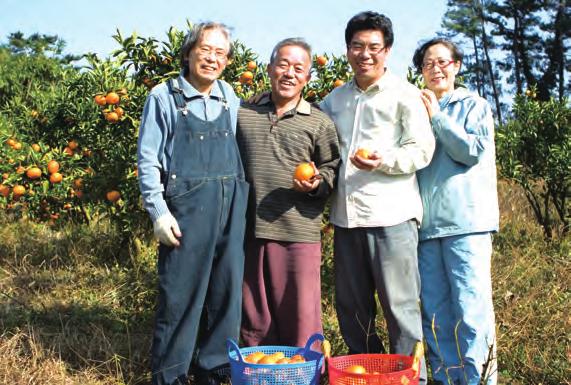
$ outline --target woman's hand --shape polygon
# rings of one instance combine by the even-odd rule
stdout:
[[[440,107],[436,96],[434,92],[428,89],[425,89],[421,90],[421,98],[427,110],[429,117],[431,118],[437,113],[440,111]]]

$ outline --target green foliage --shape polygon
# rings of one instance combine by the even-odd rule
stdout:
[[[497,131],[497,142],[499,170],[502,176],[513,181],[522,187],[537,219],[543,228],[546,236],[551,238],[555,229],[561,224],[563,234],[569,233],[571,178],[571,109],[566,100],[560,101],[553,99],[546,102],[535,99],[535,90],[531,89],[524,95],[517,95],[513,107],[513,118]],[[553,209],[556,213],[556,217],[552,216]]]

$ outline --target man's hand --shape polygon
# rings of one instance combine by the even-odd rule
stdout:
[[[161,216],[153,223],[153,227],[154,235],[159,241],[161,243],[167,246],[174,247],[180,246],[180,241],[176,238],[180,238],[182,235],[177,222],[170,212]]]
[[[350,160],[354,166],[362,170],[371,171],[379,167],[382,161],[381,155],[376,151],[369,154],[368,158],[364,158],[357,154],[350,156]]]
[[[437,113],[440,111],[440,106],[438,102],[438,100],[434,92],[430,90],[426,89],[422,89],[424,90],[421,90],[421,98],[427,110],[429,117],[431,118]]]
[[[314,170],[314,175],[311,179],[307,180],[303,180],[293,179],[293,186],[294,190],[304,193],[308,193],[314,190],[318,187],[322,177],[319,174],[319,169],[315,166],[314,162],[310,162],[310,163]]]

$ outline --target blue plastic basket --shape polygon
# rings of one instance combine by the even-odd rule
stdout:
[[[324,338],[322,334],[314,334],[308,340],[305,347],[273,346],[260,346],[244,348],[239,348],[233,340],[228,339],[227,344],[231,373],[232,385],[318,385],[324,358],[322,352],[311,350],[312,344],[319,340],[323,342]],[[244,361],[244,358],[250,354],[259,351],[267,355],[277,352],[283,352],[286,358],[290,358],[297,354],[302,355],[306,361],[301,363],[279,364],[255,364]]]

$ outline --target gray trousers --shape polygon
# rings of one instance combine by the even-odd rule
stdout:
[[[334,253],[336,310],[341,332],[350,354],[386,352],[376,331],[375,319],[377,312],[375,292],[378,296],[388,329],[390,352],[394,354],[410,355],[416,341],[422,341],[422,321],[419,303],[420,289],[417,254],[418,236],[416,221],[410,220],[400,224],[386,227],[354,228],[335,227],[334,238]],[[426,382],[426,367],[423,360],[420,378],[421,384]]]

